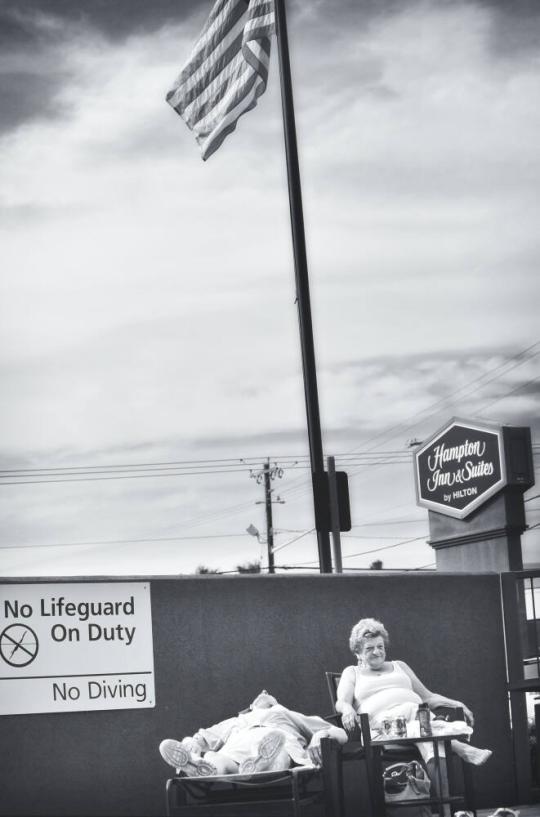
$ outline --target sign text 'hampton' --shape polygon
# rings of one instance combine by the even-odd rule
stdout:
[[[454,419],[425,443],[415,454],[415,472],[418,504],[444,514],[463,519],[501,489],[506,483],[502,428]]]

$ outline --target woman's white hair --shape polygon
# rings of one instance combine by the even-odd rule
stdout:
[[[388,647],[389,641],[388,633],[383,624],[379,621],[373,618],[363,618],[356,623],[352,628],[349,643],[351,652],[356,655],[363,650],[364,644],[366,638],[373,638],[378,636],[382,637],[386,648]]]

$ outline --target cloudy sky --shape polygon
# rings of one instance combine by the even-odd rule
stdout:
[[[191,572],[200,564],[227,570],[264,555],[264,546],[244,531],[250,523],[265,531],[263,488],[251,476],[268,457],[284,471],[275,481],[276,564],[316,566],[312,507],[275,43],[267,92],[215,155],[203,164],[191,132],[163,100],[212,7],[206,0],[3,0],[0,9],[0,281],[1,457],[0,514],[2,575],[81,575]],[[426,511],[416,507],[409,440],[424,440],[454,415],[533,427],[533,442],[540,443],[539,216],[540,146],[540,10],[534,2],[289,0],[289,29],[325,455],[333,454],[350,476],[353,528],[343,539],[344,565],[363,569],[379,557],[387,568],[432,566]],[[540,523],[540,503],[533,488],[527,505],[529,525]],[[524,535],[526,559],[539,544],[540,527]]]

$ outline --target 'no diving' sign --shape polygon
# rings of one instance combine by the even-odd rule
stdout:
[[[0,714],[12,714],[153,707],[155,703],[150,588],[149,582],[13,584],[0,586]]]

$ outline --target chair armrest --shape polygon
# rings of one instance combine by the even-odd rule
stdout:
[[[349,741],[358,742],[362,741],[361,731],[358,723],[356,723],[354,727],[351,731],[345,730],[347,734]],[[340,714],[335,714],[330,715],[325,715],[324,719],[336,725],[341,728],[343,728],[341,716]]]
[[[465,716],[462,707],[452,706],[439,706],[432,709],[433,713],[437,719],[444,720],[449,722],[457,720],[465,721]]]

